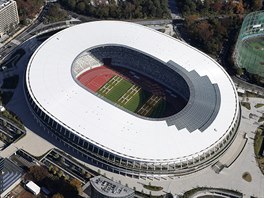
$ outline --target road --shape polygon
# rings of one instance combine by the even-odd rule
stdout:
[[[244,89],[245,90],[253,92],[258,94],[264,96],[264,88],[256,85],[254,84],[249,83],[235,76],[233,76],[231,77],[235,84]]]
[[[176,0],[168,0],[168,3],[169,9],[171,12],[171,17],[173,20],[176,19],[180,19],[182,18],[180,14],[179,10],[176,4]]]

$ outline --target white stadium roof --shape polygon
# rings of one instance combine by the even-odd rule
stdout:
[[[208,56],[187,44],[161,33],[143,26],[131,23],[116,21],[101,21],[99,22],[91,22],[75,26],[64,30],[51,37],[40,46],[33,55],[29,63],[27,74],[27,86],[30,87],[29,91],[36,103],[41,105],[41,109],[46,112],[55,120],[60,123],[64,123],[69,130],[73,129],[101,147],[112,152],[127,158],[144,160],[148,161],[171,160],[184,157],[189,158],[194,155],[207,150],[224,138],[227,133],[233,126],[238,113],[238,102],[235,88],[230,78],[221,66]],[[165,62],[172,60],[188,71],[194,70],[201,76],[207,75],[212,83],[217,83],[221,97],[221,104],[217,116],[208,128],[202,132],[198,130],[190,133],[187,129],[178,130],[174,125],[168,126],[165,120],[159,121],[143,119],[120,109],[99,98],[78,85],[72,76],[71,67],[74,60],[80,53],[92,47],[109,44],[127,46],[142,51]]]

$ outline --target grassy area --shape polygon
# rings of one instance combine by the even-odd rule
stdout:
[[[264,105],[264,104],[260,103],[258,103],[253,107],[258,108],[263,107]]]
[[[161,113],[165,111],[166,107],[166,103],[162,98],[161,101],[157,104],[156,108],[153,109],[151,113],[150,117],[154,118],[159,117]]]
[[[259,118],[258,122],[263,122],[264,121],[264,117],[263,116]]]
[[[257,161],[261,171],[262,171],[263,175],[264,173],[264,157],[262,155],[264,145],[263,138],[263,125],[261,126],[257,129],[254,141],[254,149],[256,157],[256,161]]]
[[[133,96],[127,103],[122,106],[130,111],[135,112],[138,108],[140,104],[141,96],[140,96],[142,91],[144,90],[141,90]]]
[[[258,156],[260,155],[262,145],[263,139],[262,133],[263,133],[262,129],[258,128],[256,132],[254,143],[254,145],[255,155]]]
[[[251,177],[250,173],[246,172],[242,175],[242,177],[245,181],[250,182],[252,181],[252,177]]]
[[[118,84],[114,85],[112,80],[114,77],[110,79],[103,87],[99,89],[97,93],[98,93],[111,101],[115,103],[117,102],[119,98],[125,94],[130,87],[132,87],[132,83],[124,79],[121,80]],[[103,91],[106,86],[112,87],[110,91],[106,93]]]
[[[251,110],[251,107],[249,102],[241,102],[241,105],[249,110]]]
[[[259,94],[254,93],[252,92],[246,91],[244,95],[244,96],[249,97],[260,98],[264,98],[264,96],[263,96]]]
[[[148,112],[146,113],[145,111],[144,113],[139,111],[137,112],[140,114],[147,117],[153,117],[150,115],[152,115],[154,111],[158,114],[162,113],[161,112],[160,105],[162,102],[163,101],[161,97],[156,98],[156,96],[154,97],[157,99],[151,100],[153,99],[148,100],[144,105],[144,109],[145,108],[149,109],[147,110]],[[155,104],[153,104],[153,101],[155,101]]]
[[[258,120],[258,122],[263,122],[264,120],[264,115],[262,115]]]
[[[166,105],[166,101],[162,100],[162,99],[158,101],[155,105],[151,104],[147,104],[148,100],[153,96],[152,93],[142,89],[142,88],[135,84],[119,76],[114,76],[102,87],[97,91],[97,93],[111,101],[116,104],[119,105],[132,112],[135,112],[141,115],[149,117],[158,117],[165,111]],[[151,110],[146,114],[142,114],[137,111],[144,105],[147,105],[145,106]]]

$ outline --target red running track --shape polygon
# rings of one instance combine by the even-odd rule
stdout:
[[[104,84],[110,80],[113,76],[117,75],[119,74],[105,66],[100,66],[93,69],[87,71],[77,77],[78,81],[83,85],[94,92],[97,92]]]

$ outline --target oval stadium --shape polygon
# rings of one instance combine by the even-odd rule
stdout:
[[[136,178],[142,176],[154,175],[163,176],[188,174],[213,164],[227,149],[231,145],[236,134],[240,119],[240,111],[237,93],[234,84],[223,68],[215,61],[205,54],[183,42],[159,32],[137,24],[117,21],[101,21],[82,24],[60,31],[45,41],[34,53],[29,61],[26,73],[26,95],[31,111],[40,124],[65,146],[71,149],[90,164],[107,171]]]

